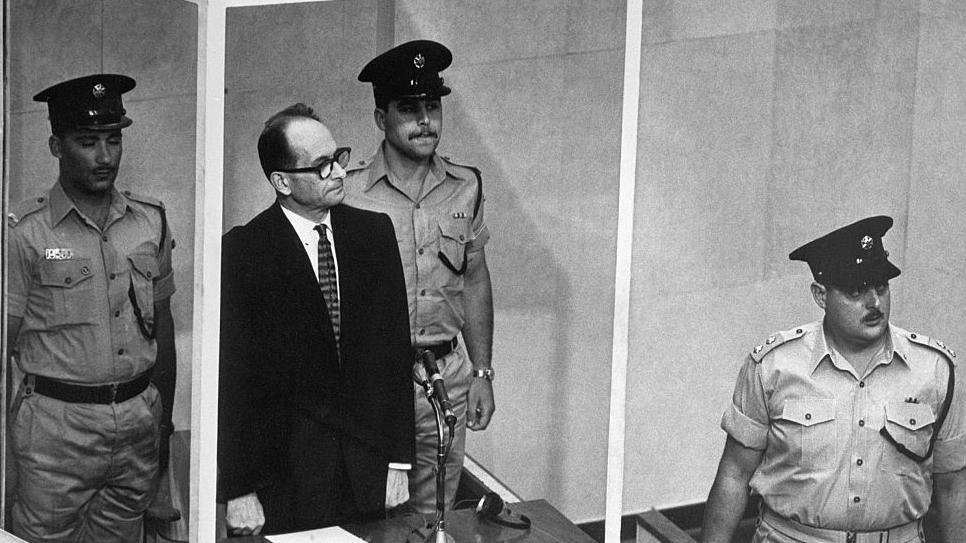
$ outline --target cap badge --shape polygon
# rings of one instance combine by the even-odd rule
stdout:
[[[867,235],[862,237],[860,241],[860,245],[862,249],[867,251],[871,249],[873,245],[873,238]]]
[[[418,69],[422,69],[425,65],[425,56],[421,53],[417,53],[415,57],[413,58],[413,62],[414,66]]]
[[[93,88],[92,93],[95,98],[103,98],[106,93],[106,88],[102,83],[97,83]]]

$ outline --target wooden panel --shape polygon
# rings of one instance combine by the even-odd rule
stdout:
[[[637,543],[649,543],[653,542],[666,543],[696,543],[695,540],[655,509],[652,509],[637,516],[638,522]]]

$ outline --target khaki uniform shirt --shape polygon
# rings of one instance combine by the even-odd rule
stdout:
[[[884,529],[922,518],[930,504],[933,472],[953,472],[966,466],[966,404],[962,401],[963,371],[956,372],[955,399],[941,428],[932,456],[921,464],[904,455],[879,432],[884,426],[896,440],[918,455],[925,454],[947,390],[948,360],[955,362],[955,354],[942,343],[890,325],[889,345],[870,363],[864,375],[857,375],[851,365],[827,345],[821,321],[772,336],[749,356],[740,371],[731,406],[723,415],[722,428],[742,445],[765,453],[749,484],[777,514],[814,527],[856,531]]]
[[[435,154],[430,170],[419,193],[411,193],[388,171],[382,145],[372,158],[349,170],[345,183],[346,197],[344,203],[354,207],[386,213],[391,217],[395,230],[407,287],[412,345],[421,346],[443,343],[452,339],[460,332],[464,323],[464,275],[453,271],[443,260],[459,271],[464,271],[468,254],[482,250],[489,238],[489,232],[483,218],[482,190],[477,171],[472,168],[455,164]]]
[[[106,225],[103,232],[94,222],[83,216],[57,182],[47,195],[21,204],[9,218],[9,267],[8,310],[11,316],[23,318],[16,344],[17,358],[22,371],[72,383],[90,385],[128,381],[152,368],[156,359],[156,342],[146,336],[139,325],[129,294],[132,286],[143,321],[149,332],[154,328],[154,301],[170,297],[175,289],[171,260],[172,239],[170,230],[164,224],[162,203],[115,189]]]

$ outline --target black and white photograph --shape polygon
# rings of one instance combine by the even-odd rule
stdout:
[[[3,5],[3,358],[0,541],[295,543],[304,541],[653,543],[658,542],[966,542],[966,317],[966,187],[966,2],[943,0],[13,0]]]

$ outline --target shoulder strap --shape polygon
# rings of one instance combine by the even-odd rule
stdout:
[[[472,171],[476,177],[477,183],[477,193],[473,211],[473,218],[477,216],[483,200],[483,185],[481,171],[475,166],[458,163],[454,161],[448,156],[439,155],[443,160],[453,165],[468,169]]]
[[[752,358],[756,363],[760,363],[767,354],[779,346],[787,342],[803,337],[805,332],[804,327],[799,327],[793,330],[777,333],[770,336],[766,339],[764,343],[757,345],[750,354]]]
[[[12,207],[12,211],[8,213],[7,219],[9,227],[14,227],[25,217],[38,211],[46,207],[48,200],[46,196],[39,196],[22,201]]]
[[[475,219],[477,215],[482,202],[483,196],[483,184],[482,180],[481,173],[476,167],[470,167],[476,176],[477,180],[477,195],[473,213]]]
[[[161,233],[158,245],[159,249],[159,252],[163,250],[163,245],[167,235],[167,227],[166,209],[162,201],[151,197],[131,192],[130,190],[123,190],[124,195],[131,199],[140,203],[146,204],[157,209],[160,215],[161,223]]]
[[[930,348],[939,352],[946,363],[948,368],[947,390],[935,422],[933,431],[928,448],[924,455],[919,455],[911,451],[903,445],[895,440],[884,426],[880,429],[880,434],[889,442],[895,446],[900,453],[915,461],[920,463],[925,461],[932,455],[937,438],[948,413],[955,390],[955,353],[941,341],[936,341],[916,333],[912,333],[907,336],[911,341]]]

